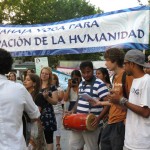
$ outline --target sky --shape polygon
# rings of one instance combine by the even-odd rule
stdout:
[[[107,12],[117,10],[128,8],[139,6],[140,6],[138,0],[85,0],[88,1],[92,4],[96,6],[94,7],[98,7],[105,12]],[[145,5],[148,4],[148,0],[140,0],[141,4]]]

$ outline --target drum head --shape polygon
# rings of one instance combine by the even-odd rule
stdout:
[[[94,127],[92,126],[91,125],[91,124],[94,120],[96,117],[94,114],[89,114],[86,119],[86,126],[87,130],[92,131],[94,131],[98,126],[98,125]]]

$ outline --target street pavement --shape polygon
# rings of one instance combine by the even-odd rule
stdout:
[[[63,128],[65,127],[62,125],[61,139],[60,141],[61,149],[62,150],[69,150],[69,141],[70,131]],[[65,102],[64,105],[64,111],[68,110],[69,102]],[[54,150],[56,150],[56,138],[54,135]]]
[[[64,129],[64,126],[62,125],[61,139],[60,141],[61,149],[62,150],[69,150],[69,142],[70,132],[72,131]],[[56,138],[54,135],[54,150],[56,150]],[[69,109],[68,108],[68,103],[66,103],[65,110]],[[86,146],[85,145],[84,150],[86,150]]]
[[[66,129],[62,128],[62,134],[60,143],[61,147],[61,150],[69,150],[69,143],[70,131],[68,130],[64,130]],[[54,150],[56,150],[56,139],[54,136]],[[84,150],[86,150],[86,146],[85,145]]]
[[[69,150],[69,139],[70,131],[69,130],[65,130],[62,125],[61,141],[60,139],[61,150]],[[54,135],[54,150],[56,150],[56,138]]]

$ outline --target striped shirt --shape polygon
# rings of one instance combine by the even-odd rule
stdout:
[[[101,80],[96,78],[93,84],[93,85],[91,84],[93,83],[89,84],[86,84],[85,81],[82,81],[79,86],[79,94],[86,93],[90,95],[91,97],[102,100],[105,96],[109,94],[108,89],[104,82]],[[78,104],[77,109],[77,113],[86,113],[86,114],[90,112],[91,113],[92,113],[98,117],[101,112],[103,108],[102,106],[91,106],[88,101],[79,96]],[[92,95],[91,92],[91,88],[92,88]],[[93,86],[94,87],[90,87],[92,86]]]

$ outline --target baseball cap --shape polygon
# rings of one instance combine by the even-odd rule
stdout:
[[[146,63],[145,62],[145,56],[140,50],[136,49],[131,49],[133,50],[129,50],[125,55],[125,58],[124,59],[130,62],[132,62],[141,66],[145,67],[146,68],[150,68],[150,64]]]

